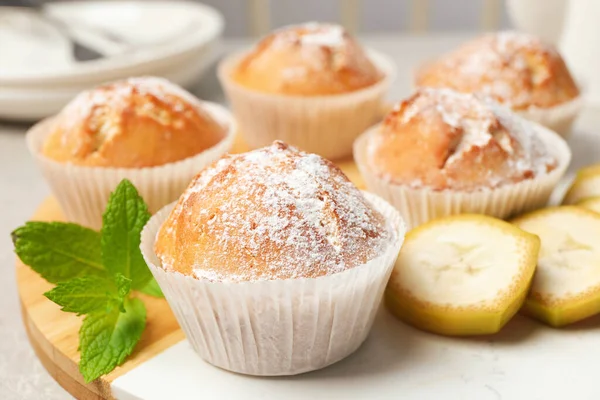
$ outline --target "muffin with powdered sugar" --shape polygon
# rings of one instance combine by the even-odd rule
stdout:
[[[570,161],[570,152],[565,142],[553,132],[518,116],[488,97],[461,93],[446,89],[424,88],[396,105],[380,125],[369,130],[355,142],[355,158],[369,188],[392,202],[408,220],[412,227],[434,218],[454,214],[471,212],[503,217],[544,205],[556,184],[565,171]]]
[[[68,220],[94,228],[101,227],[102,216],[110,194],[122,179],[129,179],[147,202],[151,213],[178,198],[192,177],[200,170],[227,152],[232,146],[235,133],[235,122],[230,112],[218,104],[202,101],[180,87],[164,79],[155,77],[134,77],[101,85],[80,93],[57,114],[35,125],[27,134],[28,145]]]
[[[282,140],[303,150],[316,153],[330,159],[340,158],[351,154],[352,142],[360,133],[381,118],[385,95],[393,78],[395,68],[392,62],[379,53],[366,49],[339,25],[312,22],[277,29],[259,41],[252,49],[231,55],[222,61],[219,67],[219,77],[241,127],[241,132],[250,147],[256,148],[268,145],[275,140]]]
[[[546,126],[564,136],[568,134],[582,104],[580,92],[566,64],[557,50],[553,46],[530,34],[512,31],[504,31],[487,34],[469,41],[456,49],[421,67],[415,75],[415,86],[423,87],[450,88],[463,93],[482,93],[487,95],[525,117]]]
[[[225,369],[253,375],[289,375],[318,369],[342,359],[358,348],[369,332],[385,286],[404,237],[404,223],[396,210],[378,197],[358,190],[336,166],[319,156],[303,152],[282,142],[275,142],[270,146],[246,153],[226,156],[198,174],[176,204],[158,213],[146,226],[142,235],[142,252],[193,347],[206,361]]]

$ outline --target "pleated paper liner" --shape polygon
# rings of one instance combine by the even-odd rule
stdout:
[[[558,164],[554,170],[514,184],[506,184],[496,188],[483,188],[472,192],[447,190],[437,191],[426,188],[415,188],[390,182],[372,171],[369,165],[367,150],[369,139],[373,132],[379,129],[379,125],[372,127],[357,139],[354,146],[354,157],[368,190],[380,196],[397,208],[409,227],[413,228],[430,220],[450,215],[465,213],[477,213],[502,218],[539,208],[546,205],[554,189],[568,168],[571,158],[571,152],[565,141],[556,133],[538,124],[531,122],[540,138],[543,140],[551,154],[556,157]]]
[[[196,155],[177,162],[153,167],[139,168],[116,168],[79,166],[67,163],[60,163],[42,155],[42,148],[53,124],[53,117],[42,121],[31,128],[26,135],[29,149],[68,220],[96,229],[101,228],[102,216],[110,194],[122,179],[127,178],[133,183],[148,205],[150,211],[155,212],[165,205],[175,201],[181,194],[195,175],[208,165],[231,149],[237,129],[235,121],[227,109],[214,103],[202,102],[203,107],[220,123],[228,128],[226,137],[214,146]]]
[[[557,133],[564,138],[567,138],[571,135],[574,122],[584,106],[584,99],[580,96],[573,100],[547,108],[543,108],[531,107],[525,110],[521,110],[515,111],[521,116],[529,120],[540,124]]]
[[[278,375],[292,375],[319,369],[343,359],[355,351],[365,340],[371,328],[385,288],[404,238],[405,225],[397,211],[385,201],[374,195],[365,192],[366,199],[388,220],[388,228],[393,234],[389,245],[381,255],[364,264],[337,274],[313,278],[244,282],[211,282],[164,270],[154,252],[154,243],[161,224],[167,219],[173,205],[163,208],[148,222],[142,234],[141,249],[145,259],[193,348],[205,361],[224,369],[244,374],[273,376]]]
[[[393,62],[385,55],[369,50],[368,54],[372,61],[385,76],[381,81],[369,87],[345,94],[326,96],[289,96],[263,93],[244,88],[231,79],[232,71],[248,51],[235,53],[222,61],[217,72],[222,85],[231,103],[232,109],[245,140],[251,148],[258,148],[269,145],[276,139],[298,147],[306,152],[315,153],[329,159],[337,159],[351,155],[353,141],[366,129],[381,119],[385,96],[395,76],[396,68]]]

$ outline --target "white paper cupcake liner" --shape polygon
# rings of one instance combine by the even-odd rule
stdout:
[[[351,155],[353,141],[366,129],[380,120],[385,96],[395,76],[395,65],[388,57],[369,49],[367,53],[371,60],[385,76],[381,81],[369,87],[346,94],[326,96],[289,96],[263,93],[245,88],[231,79],[232,70],[247,53],[247,51],[236,53],[226,58],[220,63],[218,71],[219,78],[230,102],[235,116],[240,126],[240,130],[247,144],[252,148],[258,148],[269,145],[275,140],[280,140],[311,153],[316,153],[326,158],[335,159]]]
[[[371,328],[386,285],[404,239],[405,226],[398,212],[388,203],[374,195],[365,193],[366,198],[385,218],[393,237],[383,254],[364,264],[338,274],[313,278],[247,282],[210,282],[164,270],[154,252],[154,244],[158,230],[169,214],[173,205],[163,208],[149,221],[142,232],[141,249],[145,259],[193,348],[204,360],[218,367],[243,374],[272,376],[279,375],[292,375],[319,369],[343,359],[355,351],[366,338]]]
[[[110,194],[123,178],[127,178],[133,183],[148,205],[150,212],[154,212],[177,199],[189,184],[193,177],[206,166],[230,150],[236,133],[236,124],[229,111],[219,105],[202,101],[203,105],[218,122],[228,127],[226,137],[214,146],[196,155],[177,162],[154,167],[134,168],[89,167],[57,162],[43,155],[42,149],[53,122],[51,118],[42,121],[31,128],[27,134],[28,148],[35,159],[53,194],[57,199],[68,221],[78,223],[96,229],[101,228],[102,216]]]
[[[558,134],[534,122],[530,122],[551,153],[557,160],[558,166],[550,172],[513,184],[508,184],[492,189],[486,188],[473,192],[447,190],[435,191],[428,188],[414,188],[404,185],[395,184],[381,177],[370,169],[367,154],[368,137],[380,126],[373,127],[358,138],[354,146],[354,157],[368,190],[377,194],[389,202],[399,210],[409,229],[413,228],[430,220],[456,214],[469,213],[483,214],[503,218],[546,206],[553,191],[568,168],[571,158],[571,152],[567,144]]]
[[[557,133],[564,138],[568,138],[571,134],[573,125],[577,117],[581,111],[584,105],[583,97],[580,96],[572,100],[549,108],[543,108],[531,107],[525,110],[518,110],[516,113],[529,120],[544,126]]]

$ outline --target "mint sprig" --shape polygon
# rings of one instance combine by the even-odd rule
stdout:
[[[130,181],[124,179],[110,196],[103,218],[103,226],[100,232],[71,223],[51,222],[29,222],[13,231],[12,237],[16,253],[21,260],[48,281],[56,285],[53,289],[45,293],[46,297],[60,306],[62,311],[85,315],[79,334],[79,349],[81,354],[79,368],[86,382],[90,382],[110,372],[130,355],[140,339],[146,323],[146,311],[144,303],[131,291],[136,291],[157,297],[163,297],[161,290],[146,266],[139,248],[141,230],[150,217],[147,206]]]

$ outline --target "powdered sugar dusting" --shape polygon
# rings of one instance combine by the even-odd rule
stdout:
[[[469,92],[478,91],[489,95],[499,101],[515,108],[525,108],[535,103],[532,93],[533,88],[551,78],[551,72],[547,63],[542,62],[536,67],[532,66],[528,58],[533,58],[540,60],[544,57],[560,58],[554,48],[534,36],[525,33],[512,31],[503,31],[486,35],[465,44],[453,52],[442,57],[439,64],[434,63],[432,67],[438,69],[438,73],[445,79],[451,76],[452,81],[447,86]],[[425,86],[429,85],[424,81]]]
[[[318,46],[331,48],[333,49],[343,47],[346,42],[346,33],[343,27],[333,24],[322,24],[315,22],[310,22],[305,24],[293,26],[288,26],[281,28],[275,32],[277,39],[281,41],[292,41],[304,46]]]
[[[60,121],[65,124],[66,132],[82,121],[90,120],[91,125],[102,118],[90,118],[97,114],[108,113],[112,110],[123,110],[132,104],[131,98],[135,95],[145,96],[149,95],[159,100],[162,104],[167,105],[175,112],[182,111],[186,108],[180,103],[184,100],[188,103],[196,106],[198,112],[203,112],[201,103],[196,97],[165,79],[156,77],[135,77],[103,85],[81,93],[77,96],[65,107],[61,113],[64,117]],[[151,115],[155,106],[152,102],[144,103],[145,110],[137,110],[144,114]],[[90,130],[95,132],[103,127],[97,126],[90,126]]]
[[[447,89],[423,89],[420,96],[415,97],[414,101],[410,103],[403,114],[401,121],[405,124],[417,115],[421,115],[425,112],[433,112],[441,116],[444,122],[452,128],[461,129],[463,133],[462,138],[455,152],[447,162],[451,163],[453,158],[460,158],[463,153],[475,146],[484,146],[492,140],[491,129],[495,119],[493,111],[483,103],[470,94],[463,94]]]
[[[552,166],[556,164],[556,160],[544,143],[536,134],[535,129],[529,121],[515,115],[507,108],[488,98],[486,100],[489,106],[494,112],[501,125],[505,127],[512,137],[520,146],[521,150],[518,157],[512,158],[515,170],[520,171],[524,171],[531,170],[535,176],[548,173],[548,166]],[[498,142],[502,148],[506,149],[510,145],[505,142],[509,139],[505,135]]]
[[[309,74],[308,69],[304,66],[294,66],[282,69],[281,73],[282,77],[286,80],[301,80],[305,79]]]
[[[363,54],[359,54],[358,46],[341,26],[333,24],[321,24],[312,22],[301,25],[284,27],[274,32],[272,36],[274,39],[272,43],[273,48],[293,51],[301,57],[302,63],[288,66],[282,70],[282,78],[293,80],[303,80],[313,71],[322,71],[331,70],[338,71],[344,68],[356,68],[367,71],[369,66],[363,64],[369,61]]]
[[[541,40],[535,36],[523,32],[511,31],[502,31],[494,34],[487,35],[490,39],[495,41],[497,50],[500,54],[504,54],[506,55],[512,52],[516,47],[523,48],[531,47],[540,48],[548,52],[555,52],[552,46],[547,45]]]
[[[504,167],[511,171],[510,176],[526,176],[546,173],[549,166],[555,165],[556,161],[544,143],[536,136],[535,127],[489,97],[479,94],[466,94],[447,89],[422,88],[409,99],[396,105],[383,127],[393,132],[397,131],[399,126],[410,124],[413,119],[418,118],[421,123],[433,123],[440,120],[448,127],[434,126],[441,134],[446,131],[449,138],[449,155],[439,167],[442,175],[457,162],[462,166],[465,157],[479,157],[481,151],[493,151],[494,147],[498,147],[503,151]],[[368,152],[371,158],[377,157],[378,152],[386,142],[385,135],[376,135],[369,143]],[[489,171],[488,187],[495,187],[502,184],[501,176]],[[424,185],[420,177],[415,177],[415,181],[408,184],[412,187],[420,187]],[[383,177],[391,181],[395,178],[389,174]]]
[[[215,281],[243,281],[313,277],[337,273],[364,263],[382,252],[392,234],[385,226],[382,216],[372,209],[360,192],[337,168],[319,156],[302,152],[276,141],[272,146],[244,154],[227,156],[197,176],[184,195],[163,227],[163,234],[175,238],[190,229],[202,232],[203,243],[188,243],[175,250],[176,254],[157,251],[165,269],[174,269],[181,262],[180,255],[187,260],[193,259],[192,272],[197,278]],[[183,220],[187,221],[185,227],[181,226]]]
[[[304,45],[314,45],[332,47],[338,47],[344,44],[344,31],[341,26],[332,25],[328,25],[307,32],[300,37],[300,42]]]
[[[281,93],[300,96],[339,94],[361,89],[374,84],[383,78],[385,71],[380,71],[366,52],[361,48],[360,44],[339,25],[331,24],[308,23],[283,27],[266,36],[234,67],[233,76],[237,81],[248,87],[264,92]]]

